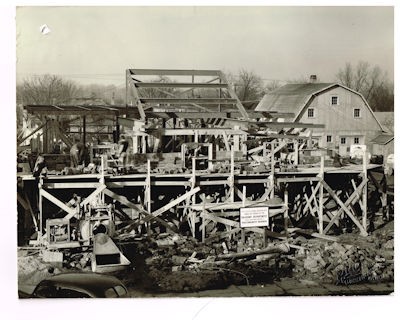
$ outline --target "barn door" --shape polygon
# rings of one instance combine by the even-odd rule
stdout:
[[[339,139],[339,155],[342,156],[346,156],[347,154],[347,148],[349,141],[348,142],[349,138],[348,137],[340,136]]]

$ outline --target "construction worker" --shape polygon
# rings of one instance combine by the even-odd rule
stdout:
[[[78,166],[83,164],[84,166],[85,157],[86,159],[87,150],[84,144],[78,141],[78,142],[73,145],[70,150],[70,154],[71,166],[73,168],[79,167]]]
[[[122,165],[125,169],[127,162],[127,152],[129,145],[129,143],[125,135],[121,135],[119,142],[118,140],[119,147],[118,154],[119,158],[118,160],[120,165]]]
[[[44,156],[40,154],[36,160],[33,171],[33,176],[36,178],[38,178],[42,175],[46,175],[47,171],[47,167]]]

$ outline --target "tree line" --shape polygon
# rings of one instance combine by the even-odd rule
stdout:
[[[94,84],[88,85],[80,85],[73,81],[68,80],[56,75],[42,75],[23,80],[17,87],[17,105],[40,104],[44,105],[61,104],[106,104],[110,105],[115,104],[120,105],[125,104],[126,87],[122,86]],[[372,66],[363,60],[355,64],[347,63],[336,75],[337,82],[362,94],[374,111],[394,111],[394,83],[388,80],[387,74],[383,72],[379,66]],[[232,84],[239,99],[250,108],[254,107],[265,94],[279,88],[283,83],[279,81],[265,81],[258,75],[251,71],[241,69],[236,76],[230,73],[227,74],[228,81]],[[142,92],[143,96],[151,96],[168,97],[174,94],[173,89],[160,90],[152,88],[147,88]],[[308,81],[306,78],[287,82],[288,83],[303,83]],[[162,77],[156,81],[163,81],[167,82],[172,80],[166,77]]]

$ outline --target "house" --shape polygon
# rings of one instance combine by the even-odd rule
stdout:
[[[367,145],[368,151],[372,150],[372,140],[385,131],[367,102],[361,94],[340,84],[332,83],[321,83],[311,82],[300,84],[287,84],[265,95],[256,108],[257,112],[271,111],[294,114],[294,118],[283,120],[297,122],[319,124],[324,124],[326,128],[314,129],[312,135],[318,137],[318,145],[324,148],[335,149],[342,155],[349,155],[351,145]]]

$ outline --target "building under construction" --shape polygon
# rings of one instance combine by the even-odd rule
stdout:
[[[203,244],[217,243],[222,245],[222,254],[233,255],[242,253],[258,239],[263,253],[272,244],[290,243],[287,248],[297,248],[290,240],[297,235],[333,241],[341,234],[354,233],[367,237],[373,228],[373,222],[377,213],[385,219],[391,219],[393,194],[388,188],[383,165],[370,163],[366,151],[355,158],[339,157],[337,150],[319,147],[312,130],[324,128],[322,124],[281,121],[294,115],[275,112],[258,112],[245,108],[222,72],[217,70],[167,70],[127,69],[126,74],[126,105],[25,105],[24,109],[33,123],[37,124],[35,130],[21,135],[18,142],[18,152],[24,152],[35,145],[35,152],[30,153],[30,167],[27,163],[18,175],[19,244],[24,247],[44,248],[49,253],[85,248],[93,253],[91,264],[93,272],[105,272],[125,267],[130,263],[118,247],[120,241],[167,234],[189,237]],[[83,165],[71,166],[69,151],[78,140],[85,146],[87,154]],[[38,157],[43,157],[46,169],[35,175],[31,172]],[[128,148],[121,153],[121,139]]]

